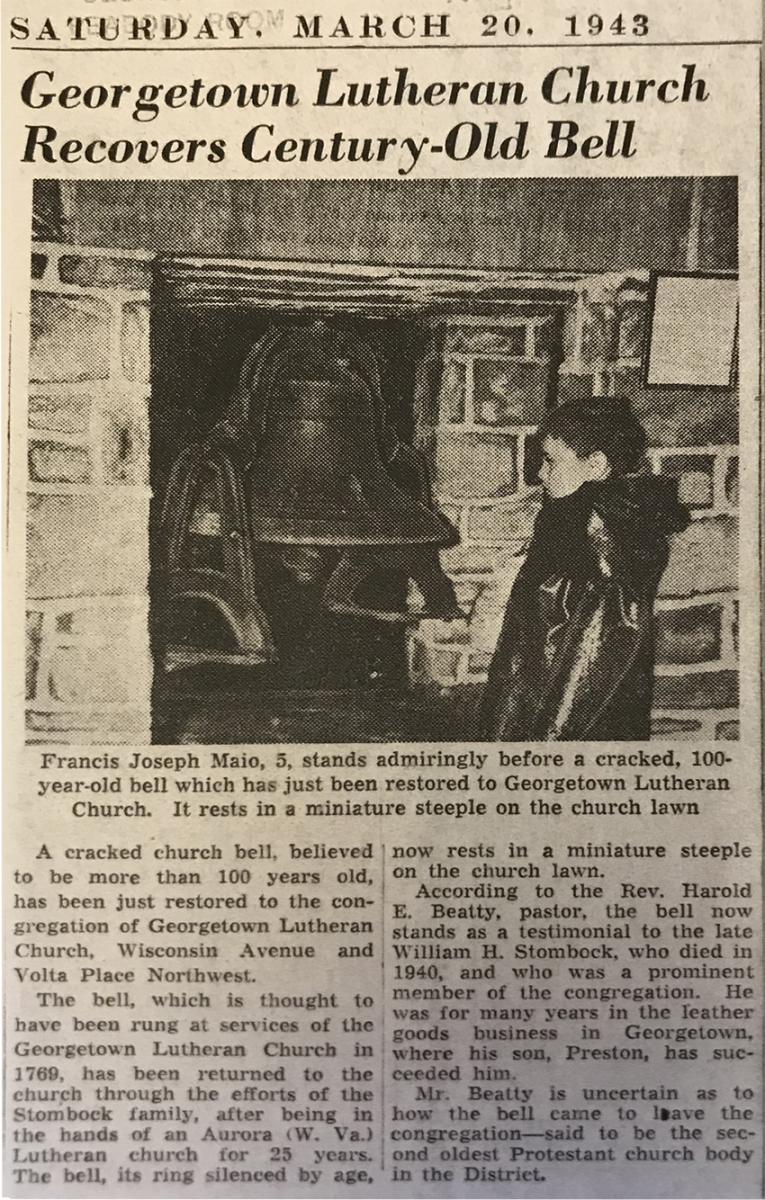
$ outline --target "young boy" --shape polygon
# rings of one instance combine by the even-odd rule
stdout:
[[[549,413],[539,428],[543,460],[539,475],[545,494],[526,558],[511,592],[483,698],[481,735],[488,740],[512,741],[579,740],[637,740],[649,738],[653,682],[653,606],[660,578],[668,561],[668,536],[687,527],[689,512],[677,501],[674,480],[634,473],[641,465],[647,439],[627,400],[601,396],[588,401],[566,402]]]

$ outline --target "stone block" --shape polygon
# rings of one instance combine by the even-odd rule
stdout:
[[[645,427],[651,445],[676,447],[737,444],[738,438],[738,407],[736,393],[731,389],[643,388],[640,379],[640,368],[615,369],[611,374],[614,394],[628,396],[632,401],[633,409]]]
[[[719,605],[696,605],[675,609],[663,609],[656,612],[655,619],[656,641],[656,662],[666,664],[697,664],[716,661],[720,658],[721,644],[721,627],[722,613]]]
[[[439,365],[435,407],[436,411],[436,423],[463,423],[466,418],[466,409],[467,369],[466,364],[452,359],[446,359]]]
[[[641,356],[644,342],[646,326],[646,304],[637,300],[630,300],[619,308],[618,353],[618,358],[636,358]]]
[[[42,710],[50,702],[71,707],[98,708],[105,705],[149,706],[151,687],[151,664],[148,627],[148,604],[121,603],[116,597],[79,605],[73,602],[72,607],[58,612],[51,643],[48,647],[46,675],[37,691],[37,703]]]
[[[477,599],[470,622],[471,641],[474,652],[493,653],[502,625],[507,603],[515,578],[523,560],[519,558],[506,560],[497,570],[492,583],[484,588]]]
[[[148,703],[144,706],[126,710],[118,708],[104,710],[100,708],[65,710],[53,710],[35,709],[27,711],[27,742],[40,742],[75,743],[87,741],[94,744],[145,744],[151,741],[151,715]]]
[[[145,673],[138,669],[141,658],[139,648],[122,645],[115,640],[113,645],[100,647],[100,653],[94,652],[94,648],[86,643],[82,646],[62,646],[51,656],[47,684],[50,696],[58,702],[71,706],[111,704],[125,704],[142,699],[148,692],[150,685]]]
[[[28,506],[27,562],[27,592],[30,597],[89,596],[96,591],[100,593],[139,595],[144,592],[148,575],[148,497],[134,493],[127,504],[122,492],[97,492],[67,495],[30,495]]]
[[[546,364],[527,362],[514,362],[497,359],[477,358],[474,363],[473,407],[475,423],[502,426],[537,425],[546,411],[549,385],[549,371]]]
[[[434,681],[447,686],[456,683],[459,673],[462,656],[460,652],[450,650],[439,649],[429,651],[429,665],[431,676]]]
[[[30,379],[34,382],[75,382],[87,380],[105,380],[109,375],[110,330],[109,324],[110,310],[107,304],[91,298],[67,297],[33,290],[31,299],[30,338]]]
[[[121,332],[121,357],[123,373],[127,379],[148,383],[150,376],[150,350],[149,311],[148,304],[144,302],[130,301],[123,306]]]
[[[29,396],[28,413],[29,428],[34,431],[43,430],[53,432],[80,433],[87,431],[90,417],[91,401],[88,396],[81,396],[42,394],[33,394]]]
[[[526,354],[526,341],[525,324],[507,326],[502,328],[465,326],[461,327],[447,327],[445,345],[446,352],[466,354],[516,356]]]
[[[613,303],[607,302],[586,303],[584,311],[584,319],[582,328],[581,357],[584,362],[597,362],[614,360],[618,354],[619,328],[616,309]]]
[[[422,428],[441,424],[464,423],[466,416],[467,368],[465,363],[457,360],[430,357],[422,366],[418,374],[417,393],[418,425]]]
[[[698,470],[684,471],[679,478],[678,491],[678,499],[683,503],[692,508],[706,508],[712,506],[714,489],[712,477],[706,472]]]
[[[152,270],[149,262],[95,255],[67,255],[59,257],[59,276],[62,283],[79,285],[85,287],[115,287],[134,290],[148,290],[152,282]]]
[[[702,728],[701,721],[662,717],[658,717],[651,720],[651,734],[653,738],[665,738],[671,740],[696,740]]]
[[[441,552],[441,564],[451,577],[457,578],[461,575],[491,575],[497,563],[498,547],[459,544]]]
[[[82,484],[89,482],[92,476],[92,467],[89,450],[85,447],[47,441],[32,441],[29,446],[29,477],[33,482]]]
[[[714,500],[714,476],[715,460],[713,455],[672,455],[661,458],[660,474],[675,477],[678,481],[678,500],[692,508],[712,507]]]
[[[540,508],[540,496],[538,492],[524,495],[511,502],[496,503],[492,505],[471,507],[468,522],[468,535],[471,540],[498,543],[511,543],[520,546],[528,542],[532,534],[535,521]]]
[[[672,676],[657,675],[655,680],[654,697],[654,708],[659,709],[679,709],[736,708],[738,703],[738,677],[736,671],[726,671],[689,673],[684,675]]]
[[[434,619],[427,619],[419,622],[418,633],[419,639],[433,646],[454,645],[463,645],[471,641],[467,621],[463,620],[445,621]]]
[[[26,640],[25,673],[25,694],[27,700],[33,699],[36,691],[43,621],[43,614],[38,611],[27,611],[25,628]]]
[[[438,496],[461,499],[480,498],[508,495],[518,491],[517,439],[502,433],[477,433],[440,430],[436,438],[435,491]]]
[[[45,254],[33,252],[31,256],[31,278],[34,280],[39,280],[44,276],[48,260],[48,256]]]
[[[719,591],[735,590],[738,585],[738,525],[735,517],[725,515],[717,518],[704,518],[691,522],[687,529],[672,538],[669,562],[660,585],[660,595],[665,596],[686,596]]]
[[[421,423],[427,425],[450,424],[463,424],[466,419],[466,406],[468,367],[466,362],[451,358],[432,358],[427,361],[422,372],[422,389],[425,399],[422,409]]]
[[[457,680],[462,659],[462,651],[432,647],[420,641],[415,641],[412,659],[412,678],[420,684],[437,683],[443,686],[453,685]]]
[[[471,613],[481,589],[481,584],[472,580],[457,580],[453,585],[456,598],[458,604],[463,611],[467,613]]]
[[[113,641],[117,642],[139,635],[142,628],[146,628],[147,622],[148,602],[146,607],[130,604],[121,603],[118,596],[112,600],[105,599],[95,603],[77,606],[73,605],[71,609],[58,614],[55,622],[56,632],[72,638],[100,641]]]

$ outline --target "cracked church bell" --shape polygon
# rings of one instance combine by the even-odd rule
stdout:
[[[314,581],[326,548],[336,549],[322,604],[336,614],[407,624],[429,616],[450,620],[462,616],[450,581],[441,568],[437,550],[457,541],[453,528],[431,508],[426,469],[417,451],[400,443],[384,425],[377,363],[369,346],[316,320],[309,326],[273,329],[253,348],[244,365],[237,396],[205,445],[182,453],[171,476],[166,505],[171,589],[175,602],[207,588],[208,599],[223,613],[240,653],[262,663],[274,658],[273,639],[252,587],[258,571],[258,546],[282,549],[282,557],[297,580]],[[219,553],[214,588],[201,579],[206,568],[180,562],[189,536],[207,520],[211,534],[229,540],[228,552]],[[390,589],[374,587],[381,574],[409,582],[410,602],[393,609],[382,598]],[[214,518],[206,517],[198,482],[204,477],[202,463],[215,480]],[[188,497],[197,484],[197,507]],[[421,605],[410,604],[417,592]]]
[[[256,542],[343,548],[343,554],[328,583],[323,599],[330,611],[388,621],[414,621],[426,616],[448,619],[461,615],[448,579],[441,571],[436,550],[455,541],[451,527],[410,490],[398,485],[382,462],[371,390],[361,375],[352,370],[349,359],[337,356],[325,361],[322,378],[303,375],[285,379],[272,395],[265,418],[265,435],[249,472],[248,495],[250,503],[253,538]],[[376,570],[398,574],[415,583],[425,605],[421,610],[391,610],[357,598],[358,589]],[[406,448],[396,445],[393,452],[405,456]]]

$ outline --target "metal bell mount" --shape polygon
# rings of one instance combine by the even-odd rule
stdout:
[[[166,492],[162,521],[166,552],[166,584],[164,624],[170,633],[181,623],[186,612],[208,604],[221,617],[234,645],[232,651],[169,642],[164,660],[167,669],[212,661],[251,665],[274,661],[277,655],[267,618],[258,601],[255,584],[254,559],[239,462],[223,445],[196,444],[183,451],[174,464]]]

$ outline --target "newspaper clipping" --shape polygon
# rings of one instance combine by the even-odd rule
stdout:
[[[762,1195],[760,547],[760,4],[456,0],[225,8],[200,0],[11,0],[4,6],[5,660],[5,1194],[15,1197],[754,1197]]]

